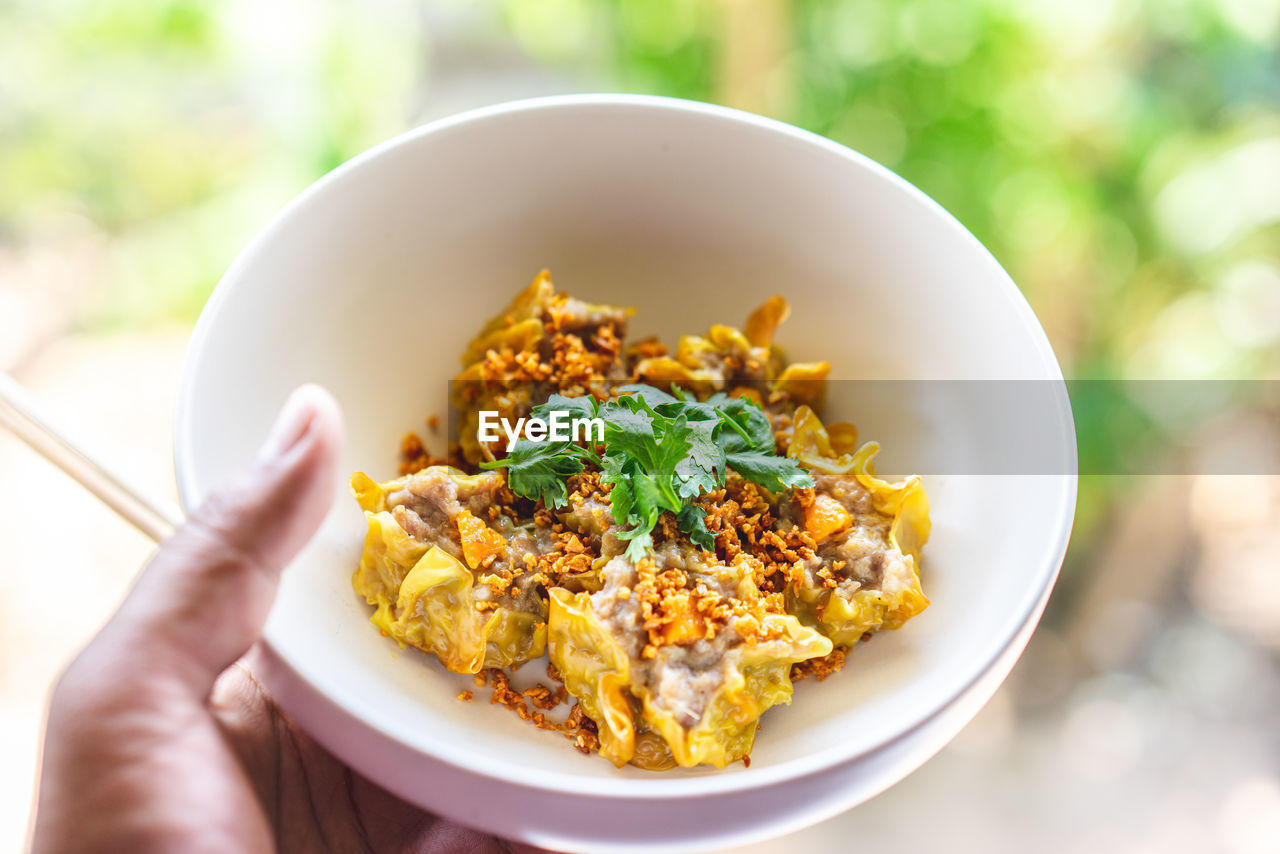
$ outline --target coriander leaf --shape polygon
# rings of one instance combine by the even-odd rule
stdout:
[[[650,474],[646,473],[637,473],[633,479],[633,488],[637,495],[637,505],[648,513],[651,506],[652,514],[644,517],[651,527],[656,524],[658,515],[665,509],[675,513],[681,509],[683,502],[676,493],[669,473]]]
[[[715,476],[712,472],[695,465],[690,458],[686,458],[676,468],[676,489],[679,496],[684,499],[691,499],[717,488],[723,483],[717,481]]]
[[[599,408],[596,399],[590,395],[572,398],[553,393],[546,402],[533,408],[530,416],[549,423],[551,413],[558,411],[566,412],[571,419],[588,419],[597,417]]]
[[[684,413],[688,421],[710,421],[715,422],[720,420],[722,413],[713,405],[708,402],[698,401],[690,397],[689,399],[683,399],[677,403],[658,407],[658,411],[665,415],[673,416],[679,413]]]
[[[669,477],[675,470],[680,461],[684,459],[691,449],[691,443],[687,437],[689,431],[684,416],[680,415],[665,429],[663,435],[653,448],[651,471]]]
[[[688,458],[698,467],[715,473],[720,480],[723,476],[723,468],[725,464],[725,454],[723,449],[715,440],[715,432],[716,424],[705,421],[693,421],[688,423],[686,438],[689,443]]]
[[[717,391],[704,400],[706,404],[720,409],[724,409],[732,406],[738,401],[744,399],[740,397],[733,397],[722,391]]]
[[[575,451],[581,450],[566,442],[534,442],[519,439],[505,459],[482,463],[480,468],[487,469],[507,468],[508,485],[516,495],[535,500],[541,498],[547,507],[557,509],[567,505],[567,489],[565,481],[568,477],[583,471],[583,462]]]
[[[746,451],[727,453],[728,466],[746,479],[756,482],[770,491],[776,493],[792,487],[809,487],[814,485],[813,478],[792,459],[778,456],[772,452]]]
[[[692,542],[699,547],[708,551],[714,550],[715,544],[714,538],[707,528],[704,521],[706,514],[702,507],[696,504],[686,504],[677,515],[677,522],[681,531],[687,534]]]
[[[635,503],[627,517],[634,525],[629,529],[615,533],[621,539],[630,541],[626,553],[628,559],[635,561],[643,557],[647,550],[652,548],[651,532],[656,523],[665,502],[658,483],[648,474],[638,473],[631,478],[630,483]]]
[[[761,408],[752,403],[748,403],[744,408],[744,413],[748,431],[752,438],[753,447],[763,452],[774,453],[776,448],[776,440],[770,420]]]
[[[625,526],[632,524],[631,515],[634,504],[634,497],[629,480],[618,480],[613,483],[609,496],[612,514],[616,523],[620,526]]]
[[[599,462],[601,469],[601,481],[607,483],[617,483],[623,480],[626,476],[624,471],[627,466],[634,468],[634,462],[624,454],[615,454],[611,455],[606,452],[605,456]]]
[[[624,539],[630,539],[640,533],[649,531],[654,526],[661,511],[660,506],[662,498],[652,477],[648,474],[636,473],[630,481],[634,497],[634,506],[631,512],[631,516],[635,517],[636,529],[630,536],[622,535]]]
[[[620,407],[612,411],[602,414],[606,421],[605,428],[605,439],[609,454],[625,453],[638,459],[647,464],[652,458],[651,450],[656,442],[652,417],[644,412],[636,412]]]
[[[652,386],[645,384],[627,384],[616,389],[616,393],[620,396],[626,395],[641,399],[651,408],[655,409],[664,404],[678,403],[677,398]]]
[[[721,408],[723,429],[722,434],[725,439],[725,448],[727,453],[750,450],[765,453],[775,453],[775,439],[769,418],[760,407],[745,399],[739,398],[732,400]]]
[[[723,448],[715,441],[714,434],[717,424],[709,421],[693,421],[688,424],[686,438],[690,444],[689,453],[676,466],[677,489],[682,498],[691,498],[724,485],[726,458]]]
[[[631,538],[625,553],[626,558],[634,563],[644,558],[648,551],[652,549],[653,545],[650,529],[645,530],[643,533],[639,533],[637,528],[637,533]]]
[[[630,395],[618,399],[613,402],[615,410],[610,410],[626,417],[625,413],[643,414],[648,416],[651,421],[655,421],[664,426],[670,419],[662,415],[656,410],[642,397]]]

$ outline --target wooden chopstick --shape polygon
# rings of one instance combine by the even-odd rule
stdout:
[[[175,504],[149,495],[131,484],[87,453],[79,445],[53,426],[27,391],[7,374],[0,372],[0,423],[76,481],[145,535],[158,542],[168,537],[183,522],[183,514]]]

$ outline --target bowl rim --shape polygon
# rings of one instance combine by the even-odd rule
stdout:
[[[597,109],[639,110],[700,116],[751,130],[764,131],[834,154],[907,195],[993,265],[991,284],[1010,305],[1034,344],[1047,379],[1055,383],[1062,431],[1062,474],[1048,476],[1058,481],[1055,510],[1056,536],[1046,542],[1034,565],[1033,584],[1028,584],[1016,609],[1011,609],[993,636],[999,641],[975,661],[968,673],[933,705],[899,722],[894,735],[874,745],[844,749],[839,745],[743,773],[652,779],[593,777],[545,769],[531,782],[523,765],[476,765],[464,746],[425,744],[406,725],[361,699],[328,690],[302,662],[294,661],[271,637],[269,623],[262,640],[308,688],[330,699],[355,726],[375,729],[408,750],[457,767],[517,786],[609,798],[662,799],[752,790],[794,779],[844,762],[896,740],[954,702],[985,674],[1017,635],[1043,593],[1054,585],[1066,551],[1074,520],[1078,485],[1076,436],[1065,381],[1047,335],[1023,294],[989,250],[942,206],[896,173],[844,145],[781,121],[718,105],[661,96],[611,93],[590,93],[535,97],[481,107],[425,123],[367,149],[316,180],[271,217],[239,253],[212,291],[191,334],[180,374],[174,424],[174,467],[180,501],[186,513],[192,510],[197,497],[193,437],[200,431],[192,416],[196,374],[229,293],[242,286],[243,274],[291,219],[317,201],[323,193],[370,162],[431,135],[516,114]]]

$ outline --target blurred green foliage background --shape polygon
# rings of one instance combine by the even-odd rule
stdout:
[[[1276,377],[1280,364],[1280,0],[589,0],[439,0],[435,2],[196,2],[192,0],[10,0],[0,16],[0,269],[30,270],[31,255],[78,259],[72,270],[26,278],[21,287],[48,290],[72,305],[70,321],[80,331],[192,322],[216,281],[251,232],[304,185],[368,146],[413,124],[465,107],[538,93],[614,89],[717,101],[772,115],[846,143],[903,175],[947,207],[988,246],[1029,296],[1070,376],[1194,379]],[[1088,404],[1079,412],[1083,459],[1103,465],[1124,437],[1113,433],[1114,409]],[[1089,479],[1083,485],[1081,531],[1091,532],[1116,484]]]
[[[369,146],[418,123],[470,107],[538,94],[611,89],[716,101],[790,121],[854,147],[904,176],[953,212],[1005,265],[1042,319],[1069,378],[1280,380],[1280,0],[271,0],[3,0],[0,4],[0,368],[19,373],[53,340],[113,340],[101,350],[143,377],[151,348],[122,361],[117,343],[176,328],[178,343],[237,251],[265,220],[314,179]],[[1084,478],[1072,550],[1049,614],[1011,681],[972,728],[977,734],[859,813],[873,840],[925,839],[931,829],[899,823],[925,802],[958,850],[989,850],[989,840],[1059,840],[1052,850],[1268,852],[1280,836],[1275,704],[1280,701],[1280,478]],[[1075,400],[1083,460],[1097,468],[1149,433],[1151,413],[1109,385]],[[1239,435],[1276,455],[1280,440],[1276,414],[1238,413]],[[39,720],[38,684],[9,663],[8,683],[28,720]],[[67,411],[77,411],[96,375],[67,371],[65,351],[43,375],[66,372]],[[35,604],[11,612],[13,648],[36,652]],[[1090,836],[1099,815],[1128,823],[1127,837]],[[129,551],[123,572],[97,599],[109,603],[133,571]],[[48,597],[45,584],[1,598],[21,604]],[[9,801],[23,810],[27,779],[18,772]],[[36,524],[17,514],[12,537]],[[1206,444],[1190,425],[1181,444]],[[71,348],[91,365],[98,350]],[[1192,769],[1179,777],[1174,752]]]
[[[725,102],[770,114],[846,143],[906,176],[958,216],[1001,260],[1037,306],[1065,363],[1076,376],[1210,377],[1272,375],[1278,367],[1275,291],[1280,237],[1280,57],[1276,0],[910,0],[506,0],[483,3],[201,3],[190,0],[17,0],[0,7],[0,132],[0,239],[8,252],[88,232],[113,240],[105,284],[77,318],[85,327],[192,319],[243,238],[278,201],[372,143],[441,111],[436,98],[481,102],[537,91],[619,89]],[[482,67],[495,58],[519,86]]]

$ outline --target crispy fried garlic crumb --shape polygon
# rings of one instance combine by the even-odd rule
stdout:
[[[500,705],[516,713],[521,719],[532,723],[541,729],[559,733],[572,742],[575,748],[586,755],[599,749],[599,742],[595,723],[587,717],[579,704],[575,702],[563,723],[550,721],[545,713],[569,702],[570,698],[553,665],[548,665],[547,672],[549,678],[558,685],[553,689],[541,683],[523,691],[516,691],[511,687],[508,675],[500,669],[489,668],[476,675],[476,685],[488,684],[491,688],[491,704]]]
[[[824,657],[800,662],[792,665],[790,676],[793,682],[813,676],[820,682],[840,671],[845,664],[848,651],[847,647],[836,647],[830,654]]]

